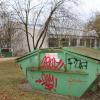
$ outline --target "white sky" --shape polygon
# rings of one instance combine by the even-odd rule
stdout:
[[[81,18],[84,20],[88,19],[91,15],[92,16],[93,13],[96,12],[100,12],[100,0],[80,0],[80,5],[79,6],[80,10]]]
[[[79,13],[79,15],[82,20],[86,21],[88,19],[93,15],[93,13],[95,13],[95,12],[100,12],[100,0],[79,0],[79,4],[78,7],[75,7],[75,9],[73,8],[74,9],[73,11],[76,13]],[[42,1],[42,0],[34,0],[34,1]],[[75,10],[76,9],[76,10]]]
[[[77,15],[79,15],[81,19],[85,21],[90,18],[93,14],[95,12],[100,12],[100,0],[79,0],[80,2],[77,9],[76,7],[73,11],[76,13],[80,13]],[[40,2],[45,0],[31,0],[35,2],[35,3]],[[5,0],[0,0],[0,1],[4,1]],[[15,0],[11,0],[12,2]]]

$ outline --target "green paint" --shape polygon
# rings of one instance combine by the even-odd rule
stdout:
[[[96,56],[94,57],[89,55],[89,56],[84,54],[84,52],[76,52],[76,48],[74,51],[74,48],[68,49],[70,48],[54,48],[56,49],[50,48],[52,49],[48,48],[50,49],[43,49],[37,50],[26,55],[22,57],[17,59],[17,63],[21,66],[22,70],[26,76],[27,79],[34,89],[42,90],[46,92],[50,92],[65,95],[75,96],[79,97],[83,95],[87,91],[91,89],[92,90],[96,87],[98,78],[100,77],[100,67],[99,62],[100,62],[98,58],[96,60]],[[43,59],[44,59],[45,56],[48,56],[49,54],[52,62],[55,60],[56,60],[57,63],[54,65],[57,65],[58,64],[60,60],[62,60],[61,65],[64,61],[64,66],[59,70],[41,69],[41,66],[40,68]],[[93,51],[93,52],[97,52],[95,51]],[[55,59],[53,59],[54,56]],[[92,54],[92,50],[91,52]],[[83,69],[82,67],[83,65]]]
[[[12,57],[13,53],[12,54],[11,48],[0,48],[0,55],[3,57]],[[8,50],[3,50],[6,49]]]

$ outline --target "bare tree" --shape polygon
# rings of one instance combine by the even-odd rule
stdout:
[[[39,42],[43,35],[43,38],[41,43],[39,47],[40,49],[42,46],[47,33],[48,29],[48,27],[52,19],[53,14],[55,13],[57,9],[62,5],[60,4],[63,4],[65,0],[59,0],[61,1],[56,1],[54,5],[51,9],[50,13],[45,23],[43,28],[37,41],[35,49],[36,48],[37,48],[39,44]]]
[[[9,47],[10,49],[11,45],[11,42],[15,32],[15,25],[11,19],[11,14],[8,10],[7,12],[6,6],[4,2],[1,2],[0,5],[0,47]]]
[[[78,4],[77,3],[77,1],[71,0],[53,0],[51,4],[51,8],[50,13],[49,13],[47,18],[46,18],[45,22],[42,26],[42,28],[40,34],[38,38],[35,46],[34,49],[39,48],[37,47],[41,48],[43,44],[45,39],[48,32],[50,32],[50,28],[53,29],[51,28],[55,28],[55,33],[57,33],[57,28],[59,24],[60,26],[60,27],[63,25],[61,24],[65,22],[66,24],[66,19],[70,18],[70,20],[76,20],[74,16],[73,18],[73,13],[72,15],[65,11],[67,10],[69,10],[64,8],[64,4],[65,2],[70,3]],[[37,17],[36,21],[38,21],[37,20],[40,16],[41,12],[43,8],[44,7],[42,7],[37,15]],[[34,33],[33,35],[33,40],[34,38]],[[36,23],[34,24],[36,27]],[[62,20],[60,19],[63,18]],[[52,24],[53,22],[53,26]]]
[[[30,5],[31,5],[31,0],[24,0],[24,2],[18,0],[14,2],[14,5],[11,4],[12,7],[14,11],[16,16],[17,15],[18,17],[16,18],[17,20],[19,20],[19,22],[21,22],[21,24],[23,24],[24,25],[24,29],[23,28],[20,28],[20,29],[25,31],[26,37],[27,38],[27,45],[28,45],[29,53],[31,51],[31,48],[30,48],[30,43],[29,43],[29,32],[28,32],[28,25],[29,25],[29,16],[30,16],[30,12],[32,8],[31,7]],[[20,2],[21,2],[21,3]],[[23,4],[22,4],[23,3]],[[21,5],[22,4],[22,5]],[[23,5],[23,6],[22,6]],[[17,18],[18,18],[18,19]]]
[[[59,21],[58,18],[59,17],[57,13],[61,13],[62,5],[64,8],[64,2],[71,3],[71,2],[75,4],[76,4],[77,1],[73,0],[47,0],[44,2],[39,3],[38,5],[34,5],[32,2],[31,0],[24,0],[23,2],[18,0],[14,2],[16,4],[11,5],[14,11],[18,17],[15,18],[20,21],[24,26],[24,28],[22,27],[23,28],[19,28],[24,31],[27,39],[27,41],[29,52],[31,51],[30,42],[30,38],[28,37],[31,37],[32,41],[31,41],[33,44],[33,49],[41,48],[48,33],[48,32],[51,22],[55,22],[54,18],[55,19]],[[30,25],[31,23],[31,27],[33,25],[33,31],[31,34],[29,30]],[[62,12],[64,13],[60,15],[64,15],[67,12]],[[67,16],[69,15],[65,16],[62,18],[67,17],[69,17]],[[64,21],[60,22],[58,23],[60,24]],[[37,33],[37,27],[39,31]],[[41,27],[39,27],[37,26],[41,25]],[[56,25],[56,24],[54,26],[58,27]],[[60,16],[61,19],[62,16]],[[32,20],[33,22],[33,23],[31,22]],[[32,3],[33,5],[31,5]],[[66,10],[65,8],[64,10]],[[65,20],[64,18],[63,20]],[[45,12],[47,13],[44,13]]]
[[[98,36],[100,37],[100,12],[96,12],[94,17],[93,15],[88,22],[86,24],[86,29],[89,30],[95,30]]]

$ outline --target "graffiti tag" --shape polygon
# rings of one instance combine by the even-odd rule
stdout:
[[[39,66],[43,69],[53,70],[56,71],[60,71],[61,68],[64,67],[64,62],[62,60],[52,56],[48,55],[44,56],[44,57],[41,62],[41,66]]]
[[[75,58],[68,58],[68,63],[71,67],[72,65],[76,67],[75,68],[77,67],[81,69],[83,69],[85,67],[87,70],[87,63],[88,65],[87,61],[83,61],[79,59]]]
[[[57,85],[58,78],[55,78],[53,75],[49,74],[42,74],[40,79],[36,80],[36,83],[38,83],[44,86],[44,88],[50,91],[53,89],[54,89],[58,86]]]

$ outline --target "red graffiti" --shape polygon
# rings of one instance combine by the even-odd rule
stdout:
[[[54,78],[54,76],[50,74],[42,74],[41,77],[41,79],[36,80],[36,83],[38,83],[44,86],[44,88],[50,91],[58,86],[57,85],[58,78]]]
[[[64,67],[64,63],[61,59],[57,62],[55,58],[54,57],[46,56],[45,56],[42,61],[41,64],[40,68],[41,67],[43,69],[53,70],[56,71],[60,71],[61,68]]]

